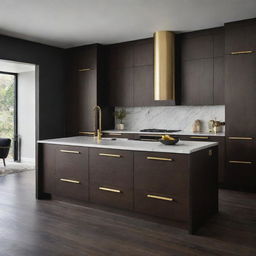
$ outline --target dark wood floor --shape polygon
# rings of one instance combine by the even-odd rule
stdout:
[[[235,255],[244,256],[256,256],[256,194],[220,190],[220,214],[212,219],[197,235],[189,235],[185,230],[151,221],[139,219],[132,216],[125,216],[115,212],[111,212],[96,208],[79,206],[58,201],[36,201],[34,194],[34,172],[25,172],[17,174],[0,177],[0,256],[46,256],[50,255],[59,256],[108,256],[112,255],[119,256],[189,256],[193,255],[200,256],[216,255],[227,256]]]

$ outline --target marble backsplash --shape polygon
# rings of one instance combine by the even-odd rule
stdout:
[[[125,108],[127,113],[127,114],[124,120],[125,128],[127,130],[139,130],[149,128],[172,129],[177,129],[185,131],[192,131],[192,126],[195,120],[200,119],[202,124],[201,129],[202,132],[208,132],[208,120],[214,120],[225,121],[225,105],[217,105],[215,106],[179,106],[157,107],[141,107]],[[116,110],[121,109],[117,107]]]

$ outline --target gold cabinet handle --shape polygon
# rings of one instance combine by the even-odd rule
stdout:
[[[231,52],[232,55],[245,54],[249,54],[254,52],[250,50],[247,51],[239,51]]]
[[[153,160],[164,161],[172,161],[174,160],[170,158],[166,158],[154,157],[145,157],[149,160]]]
[[[81,131],[80,130],[79,134],[91,135],[95,135],[95,132]]]
[[[174,199],[169,197],[165,197],[149,194],[146,195],[148,196],[146,197],[160,200],[169,201],[174,201]]]
[[[99,187],[99,190],[111,192],[116,193],[121,193],[121,191],[116,189],[113,189],[105,187]]]
[[[228,139],[233,140],[253,140],[253,138],[251,137],[228,137]]]
[[[252,162],[250,161],[242,161],[233,160],[229,161],[229,163],[238,164],[252,164]]]
[[[121,155],[115,154],[99,153],[99,156],[114,157],[115,158],[121,158]]]
[[[65,150],[60,150],[60,152],[65,153],[77,154],[81,154],[80,153],[79,151]]]
[[[83,69],[78,69],[79,73],[80,72],[90,71],[92,69],[88,68],[81,68]]]
[[[109,133],[109,135],[117,136],[121,136],[123,134],[121,133]]]
[[[192,136],[189,138],[194,139],[209,139],[209,137],[205,136]]]
[[[73,180],[61,178],[60,181],[69,183],[80,184],[80,181],[76,180]]]

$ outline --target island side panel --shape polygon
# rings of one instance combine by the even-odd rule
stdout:
[[[189,206],[190,211],[189,232],[193,234],[197,231],[199,227],[205,223],[208,218],[218,212],[218,145],[210,148],[192,153],[190,156],[190,189],[189,193],[190,201],[189,200],[190,208]]]
[[[56,161],[56,145],[38,143],[38,161],[37,165],[36,182],[36,195],[37,199],[50,199],[54,188],[55,171]]]

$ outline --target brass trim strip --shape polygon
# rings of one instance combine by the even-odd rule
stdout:
[[[240,161],[233,160],[229,161],[229,163],[240,164],[252,164],[252,162],[250,161]]]
[[[95,135],[95,132],[92,132],[82,131],[78,133],[80,134],[93,135]]]
[[[65,182],[77,184],[80,184],[80,181],[76,180],[73,180],[61,178],[60,181]]]
[[[194,139],[209,139],[209,137],[205,136],[192,136],[189,138]]]
[[[9,149],[11,147],[7,146],[0,146],[1,149]]]
[[[233,140],[253,140],[253,138],[251,137],[228,137],[228,139]]]
[[[170,158],[166,158],[152,157],[147,157],[148,160],[152,160],[165,161],[172,161],[174,160]]]
[[[169,197],[165,197],[149,194],[146,195],[148,196],[146,197],[160,200],[169,201],[174,201],[174,199]]]
[[[99,187],[99,190],[111,192],[117,193],[121,193],[121,191],[116,189],[114,189],[103,187]]]
[[[124,134],[121,133],[106,133],[111,136],[112,135],[116,136],[120,136]]]
[[[79,72],[90,71],[92,69],[88,68],[81,68],[83,69],[78,69]]]
[[[81,153],[78,151],[64,150],[60,150],[60,152],[65,153],[79,154]]]
[[[232,55],[245,54],[249,54],[254,52],[250,50],[247,51],[241,51],[231,52]]]
[[[141,136],[146,137],[146,136],[149,137],[154,137],[159,136],[160,137],[166,135],[164,134],[142,134],[144,133],[140,134],[140,137],[143,137]]]
[[[99,156],[114,157],[117,158],[121,158],[121,155],[115,154],[99,153]]]

